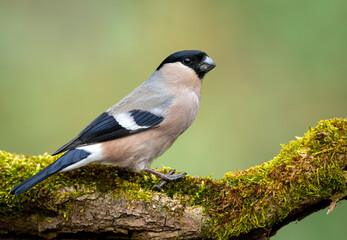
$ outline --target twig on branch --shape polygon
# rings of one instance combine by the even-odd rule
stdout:
[[[330,205],[329,211],[334,209],[336,202],[347,198],[347,119],[333,119],[319,122],[315,128],[311,128],[304,136],[284,146],[280,154],[270,161],[246,170],[226,173],[222,179],[218,180],[207,178],[187,176],[185,180],[169,183],[160,192],[152,191],[153,187],[159,183],[159,179],[147,173],[140,174],[115,167],[92,165],[73,171],[55,175],[19,197],[9,195],[10,189],[57,159],[49,155],[27,157],[0,151],[0,233],[7,238],[24,237],[28,239],[36,237],[60,239],[96,238],[105,237],[145,239],[198,239],[202,238],[239,239],[268,239],[289,222],[300,219]],[[172,169],[166,168],[161,170],[166,173]]]

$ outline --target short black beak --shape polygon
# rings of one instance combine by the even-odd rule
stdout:
[[[205,56],[199,67],[199,68],[201,72],[205,72],[205,73],[211,70],[216,67],[216,66],[215,62],[210,58],[211,57]]]

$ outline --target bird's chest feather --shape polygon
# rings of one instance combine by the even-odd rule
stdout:
[[[176,97],[175,101],[169,109],[168,109],[166,118],[162,125],[165,131],[171,132],[177,136],[177,137],[181,134],[192,124],[195,119],[199,109],[200,103],[200,93],[195,91],[190,91],[186,90],[188,91],[182,92],[180,96]]]

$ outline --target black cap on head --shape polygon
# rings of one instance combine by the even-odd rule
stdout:
[[[184,65],[194,70],[200,79],[202,79],[207,72],[213,69],[216,65],[211,58],[209,58],[207,54],[205,52],[197,50],[183,50],[185,51],[181,51],[174,53],[169,56],[158,66],[157,70],[159,70],[164,64],[171,63],[181,62]]]

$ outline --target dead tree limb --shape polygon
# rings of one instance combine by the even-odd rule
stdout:
[[[98,239],[102,238],[147,239],[268,239],[289,222],[303,218],[312,213],[328,206],[330,212],[335,206],[336,202],[347,198],[347,119],[333,119],[319,122],[315,128],[311,128],[304,136],[284,146],[280,154],[270,161],[246,170],[226,173],[222,179],[214,180],[210,178],[194,177],[189,176],[184,180],[167,184],[161,192],[152,191],[153,186],[159,183],[159,179],[152,175],[145,173],[140,174],[115,167],[92,165],[73,171],[55,175],[19,197],[8,194],[11,188],[40,170],[56,159],[48,154],[29,157],[0,151],[0,237],[9,239],[20,238],[31,239],[39,237],[46,239]],[[169,172],[168,168],[162,172]]]

